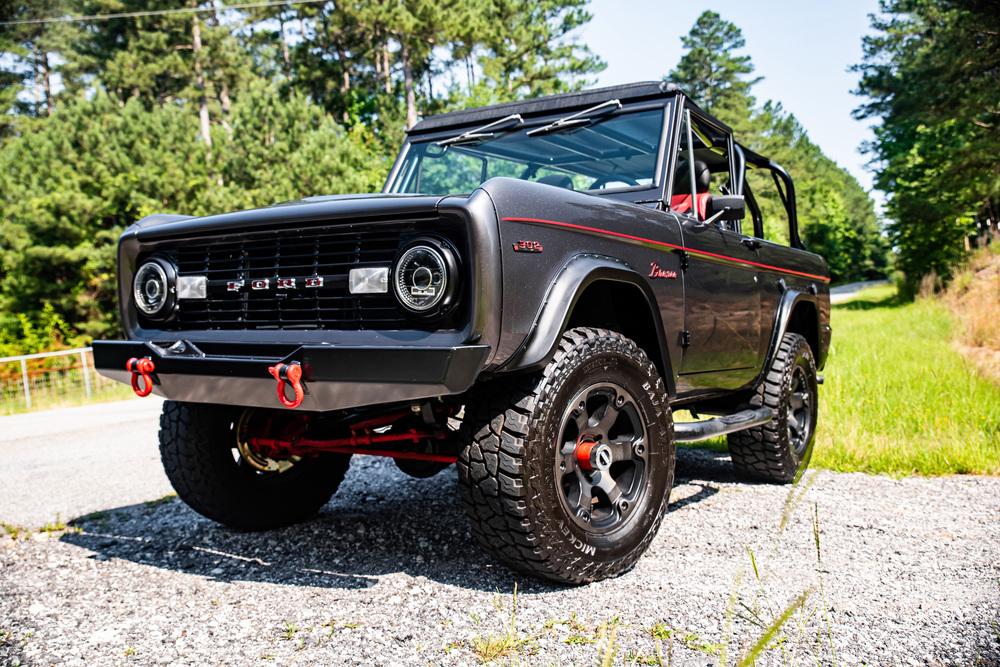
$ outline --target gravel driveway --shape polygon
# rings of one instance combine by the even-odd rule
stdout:
[[[818,472],[797,489],[734,482],[727,457],[705,450],[683,450],[671,510],[649,552],[629,574],[586,587],[563,588],[520,577],[493,562],[474,545],[455,501],[456,478],[452,469],[426,481],[407,478],[386,461],[358,458],[340,492],[314,521],[283,530],[254,535],[227,530],[200,518],[175,499],[109,504],[64,532],[0,538],[0,664],[333,664],[469,665],[498,653],[497,664],[593,665],[611,648],[616,664],[656,664],[695,665],[735,663],[791,603],[801,603],[769,644],[762,664],[834,663],[1000,665],[1000,478],[964,477],[902,479]],[[93,440],[111,443],[128,436],[145,461],[156,434],[135,435],[118,425]],[[133,493],[136,486],[110,477],[92,489],[97,498]],[[52,503],[62,502],[53,467],[44,479]],[[66,459],[62,470],[74,495],[80,487],[69,481],[80,472]],[[135,470],[137,479],[154,479],[152,470]]]

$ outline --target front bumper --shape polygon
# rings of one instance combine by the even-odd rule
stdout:
[[[125,369],[128,359],[147,357],[154,361],[154,393],[172,400],[257,407],[282,408],[276,396],[276,382],[268,372],[268,366],[298,362],[302,365],[305,396],[299,410],[325,411],[380,404],[403,402],[461,393],[472,386],[485,364],[490,348],[486,345],[466,345],[447,347],[336,346],[327,344],[293,346],[283,345],[256,345],[251,352],[241,345],[228,350],[213,349],[209,355],[187,341],[167,348],[143,341],[95,341],[93,345],[94,362],[99,373],[113,380],[129,383],[132,375]]]

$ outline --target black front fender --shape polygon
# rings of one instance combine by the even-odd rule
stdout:
[[[555,353],[562,333],[566,330],[573,312],[582,294],[594,283],[604,281],[628,284],[639,291],[648,307],[654,327],[662,373],[670,396],[675,393],[675,377],[656,298],[645,278],[623,262],[612,257],[590,254],[582,254],[576,256],[566,263],[549,288],[524,341],[503,366],[502,371],[529,370],[543,367]]]

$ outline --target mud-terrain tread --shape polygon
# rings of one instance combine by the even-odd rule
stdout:
[[[168,478],[180,498],[194,510],[208,518],[231,527],[247,530],[263,530],[292,524],[313,516],[331,497],[342,481],[349,467],[349,456],[325,456],[299,462],[294,470],[281,474],[286,479],[265,479],[263,475],[257,480],[236,474],[236,466],[232,462],[229,441],[234,437],[230,426],[239,415],[239,410],[224,406],[165,401],[161,415],[159,435],[161,460]]]
[[[787,441],[787,431],[782,413],[783,407],[781,397],[787,394],[791,380],[792,368],[799,353],[803,351],[809,363],[809,372],[815,377],[816,369],[810,346],[804,337],[795,333],[785,333],[766,375],[760,383],[749,403],[749,407],[756,408],[764,406],[771,408],[777,416],[765,425],[730,434],[727,439],[729,452],[737,475],[743,479],[775,483],[789,483],[795,480],[798,471],[808,465],[811,449],[807,449],[803,462],[796,460]]]
[[[533,521],[528,505],[528,492],[521,479],[527,453],[524,443],[560,384],[560,376],[572,370],[577,359],[599,351],[621,352],[635,360],[654,383],[653,391],[661,398],[666,417],[668,442],[673,443],[673,425],[663,382],[655,366],[633,341],[616,332],[602,329],[581,327],[564,332],[554,356],[542,372],[496,381],[479,387],[467,402],[462,431],[464,446],[457,462],[461,500],[470,519],[474,536],[487,551],[516,570],[562,583],[587,583],[625,572],[635,564],[657,532],[668,504],[669,488],[662,499],[654,521],[639,544],[622,558],[588,567],[582,563],[580,552],[556,548],[566,542]],[[667,464],[672,474],[674,463],[674,450],[671,445]]]

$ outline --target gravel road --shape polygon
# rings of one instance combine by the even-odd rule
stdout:
[[[91,429],[78,443],[59,431],[43,438],[2,442],[0,518],[10,522],[8,498],[37,498],[45,508],[78,506],[103,511],[76,521],[68,531],[0,539],[0,664],[79,664],[477,665],[488,650],[507,651],[498,664],[593,665],[612,644],[617,664],[654,664],[658,649],[667,665],[735,663],[791,603],[802,600],[759,664],[978,664],[1000,665],[1000,478],[964,477],[894,479],[856,474],[814,473],[795,489],[734,482],[726,456],[705,450],[682,450],[671,510],[649,552],[631,573],[580,589],[559,587],[520,577],[493,562],[474,545],[455,502],[456,475],[451,469],[429,480],[408,479],[386,461],[357,458],[340,492],[312,522],[257,535],[214,526],[172,499],[143,503],[163,496],[149,453],[155,454],[155,428],[134,420]],[[11,470],[22,448],[49,445],[57,452],[59,442],[82,450],[37,466],[45,474]],[[133,469],[99,468],[99,447],[120,452],[134,446]],[[10,484],[44,486],[40,490],[10,490]],[[150,491],[139,500],[133,496],[146,483]],[[518,583],[515,615],[512,589]]]

